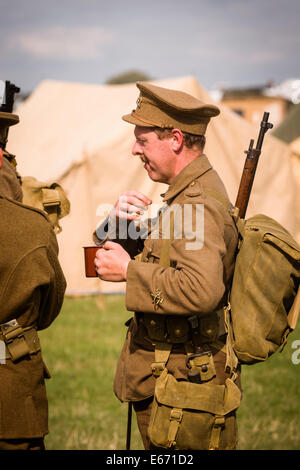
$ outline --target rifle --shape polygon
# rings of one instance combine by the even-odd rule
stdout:
[[[20,92],[20,88],[16,86],[9,81],[5,81],[5,85],[4,100],[1,106],[0,107],[0,111],[2,112],[13,113],[14,97],[15,94]]]
[[[20,121],[17,116],[12,114],[13,110],[15,94],[20,92],[20,88],[16,86],[9,81],[5,81],[5,87],[3,97],[3,101],[0,107],[0,148],[4,151],[6,146],[9,128],[12,125],[16,124]],[[3,126],[1,125],[1,121],[3,121]]]
[[[250,196],[257,166],[259,157],[260,155],[264,137],[266,132],[274,126],[268,122],[269,114],[268,112],[264,112],[263,118],[260,125],[260,130],[256,146],[256,148],[253,148],[254,142],[253,138],[250,141],[249,148],[245,152],[247,156],[245,162],[237,197],[235,205],[239,210],[239,218],[245,218],[245,216]]]

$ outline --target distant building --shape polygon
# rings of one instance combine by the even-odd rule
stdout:
[[[239,89],[225,90],[221,102],[251,123],[256,124],[260,122],[264,112],[269,112],[271,122],[276,126],[281,123],[284,118],[285,118],[289,108],[290,101],[285,98],[276,96],[266,96],[263,88],[251,88],[247,89]]]
[[[219,89],[211,92],[212,96],[241,116],[245,118],[248,122],[256,124],[261,121],[262,116],[265,111],[270,113],[270,120],[276,127],[283,121],[293,105],[300,102],[300,80],[296,79],[289,79],[276,86],[271,83],[263,86],[247,88]]]

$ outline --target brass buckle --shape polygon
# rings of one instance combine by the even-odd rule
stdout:
[[[10,321],[0,325],[1,330],[4,337],[4,340],[6,344],[8,344],[12,342],[15,338],[22,336],[24,336],[22,327],[20,326],[16,320],[17,319],[14,319]]]
[[[183,413],[182,409],[177,408],[173,408],[170,415],[170,420],[174,420],[179,422],[180,423],[182,421]]]
[[[165,367],[165,363],[161,362],[155,362],[151,364],[151,370],[154,377],[159,377],[164,369]]]

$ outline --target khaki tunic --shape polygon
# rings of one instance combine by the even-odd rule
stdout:
[[[191,241],[185,237],[171,239],[169,248],[170,266],[165,268],[159,263],[162,249],[162,231],[155,229],[148,233],[140,260],[133,260],[129,262],[127,274],[126,306],[129,311],[136,312],[134,318],[130,321],[126,339],[118,362],[114,386],[115,395],[122,401],[139,401],[153,395],[155,383],[150,367],[154,360],[154,347],[148,337],[143,320],[143,313],[171,316],[170,321],[176,322],[176,317],[196,315],[201,319],[209,320],[211,314],[225,305],[234,267],[234,263],[238,237],[235,225],[228,211],[221,202],[211,195],[213,191],[229,200],[226,191],[220,178],[209,162],[206,156],[202,155],[194,160],[177,175],[164,196],[164,202],[169,209],[176,204],[182,207],[186,205],[204,205],[204,230],[203,245],[196,249],[187,249],[186,243]],[[168,369],[177,378],[186,378],[185,352],[182,345],[176,345],[173,349],[167,365]],[[218,377],[212,380],[216,383],[224,383],[227,376],[224,371],[224,352],[214,350],[214,359]]]
[[[46,216],[41,212],[0,195],[0,247],[0,325],[16,318],[22,329],[34,326],[38,329],[43,329],[49,326],[58,314],[61,308],[66,286],[66,282],[58,260],[58,247],[55,235]],[[44,378],[49,376],[42,359],[41,352],[39,351],[14,361],[8,357],[0,366],[0,439],[22,439],[43,437],[48,431],[48,409]]]

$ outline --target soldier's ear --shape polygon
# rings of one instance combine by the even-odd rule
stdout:
[[[3,152],[1,148],[0,149],[0,169],[2,167],[3,159]]]
[[[184,138],[181,130],[177,128],[175,128],[171,130],[172,136],[172,145],[173,151],[177,152],[182,148],[184,140]]]

